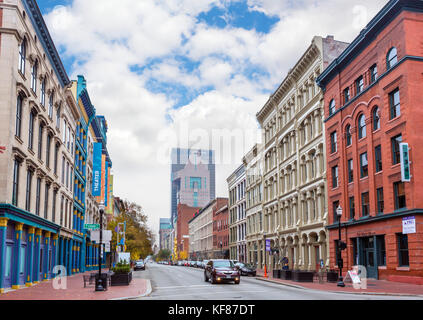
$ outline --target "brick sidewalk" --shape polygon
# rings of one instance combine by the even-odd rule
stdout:
[[[105,300],[126,298],[133,297],[138,297],[145,294],[147,292],[148,280],[135,278],[134,277],[129,286],[120,286],[108,287],[108,291],[102,292],[95,292],[95,286],[86,284],[88,285],[84,289],[83,275],[88,275],[94,272],[90,271],[83,274],[79,274],[67,277],[67,290],[55,290],[52,285],[52,280],[35,285],[31,287],[10,291],[0,295],[0,300]]]
[[[423,296],[423,285],[418,285],[395,282],[390,281],[367,279],[367,289],[360,289],[358,290],[354,289],[352,283],[345,283],[346,287],[342,288],[337,286],[337,283],[331,283],[325,282],[321,284],[317,282],[309,283],[304,283],[286,280],[277,279],[270,276],[268,278],[264,278],[262,274],[257,276],[258,280],[269,281],[284,285],[291,286],[303,289],[308,289],[332,292],[346,293],[365,294],[399,295],[414,296]]]

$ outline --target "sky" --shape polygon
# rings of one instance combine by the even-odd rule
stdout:
[[[108,122],[108,149],[113,163],[114,195],[140,204],[149,218],[149,226],[157,235],[159,227],[159,218],[170,218],[170,151],[171,147],[212,148],[217,152],[216,187],[218,197],[228,197],[227,177],[242,163],[242,158],[260,138],[261,133],[255,116],[311,43],[314,36],[333,35],[336,40],[351,42],[385,4],[387,0],[244,0],[37,0],[70,79],[76,79],[77,75],[84,75],[87,80],[88,91],[98,114],[105,116]]]

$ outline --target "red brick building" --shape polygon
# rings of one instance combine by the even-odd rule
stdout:
[[[376,16],[345,51],[322,74],[316,81],[325,92],[325,119],[329,221],[331,267],[337,268],[338,219],[335,210],[340,206],[343,211],[341,220],[342,240],[348,246],[342,253],[345,272],[355,265],[366,266],[367,277],[403,282],[423,283],[423,185],[419,184],[423,179],[423,136],[420,132],[423,122],[423,1],[391,0]],[[402,177],[400,143],[409,143],[411,182],[406,182]],[[403,218],[415,223],[415,232],[408,234],[403,228]]]
[[[229,222],[228,199],[219,198],[213,210],[213,250],[215,258],[229,259]]]
[[[193,217],[201,208],[193,207],[183,204],[178,204],[177,210],[178,214],[177,215],[177,219],[175,231],[177,244],[177,251],[180,259],[185,259],[188,257],[189,249],[189,232],[188,223]],[[180,256],[183,252],[186,256],[184,257]]]

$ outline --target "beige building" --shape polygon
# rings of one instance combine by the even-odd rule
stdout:
[[[0,258],[4,258],[6,263],[6,274],[0,274],[0,289],[10,287],[28,286],[51,277],[52,267],[59,256],[58,247],[58,238],[62,242],[71,240],[75,233],[72,229],[73,221],[73,182],[76,123],[80,116],[75,100],[70,90],[70,82],[45,25],[36,3],[32,1],[7,0],[0,3],[0,124],[0,145],[5,145],[7,149],[0,157],[0,227],[6,228],[8,235],[16,235],[8,242],[0,244]],[[21,268],[20,276],[12,276],[12,280],[8,279],[10,268],[13,275],[14,268]],[[41,266],[34,268],[43,272],[29,272],[35,263]],[[33,235],[42,242],[42,246],[35,245]],[[20,259],[12,261],[11,257],[19,254]]]
[[[213,209],[216,199],[207,204],[199,213],[189,221],[189,258],[196,260],[211,259],[213,255]]]
[[[328,36],[327,38],[315,37],[307,50],[257,115],[258,120],[263,130],[263,162],[264,170],[262,178],[263,187],[262,220],[263,235],[252,245],[257,245],[265,261],[258,259],[260,269],[266,264],[269,271],[281,267],[281,258],[288,257],[290,269],[316,270],[322,259],[325,266],[329,267],[328,238],[325,228],[327,224],[326,192],[325,143],[323,125],[323,94],[314,81],[328,65],[334,59],[347,47],[347,43],[339,42]],[[266,239],[270,240],[272,254],[265,252]]]

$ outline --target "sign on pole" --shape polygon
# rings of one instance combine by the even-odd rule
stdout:
[[[408,143],[400,143],[400,152],[401,168],[401,172],[402,182],[410,182],[411,180],[410,168],[409,155],[409,147]]]
[[[266,251],[269,252],[271,251],[271,240],[270,239],[266,239]]]
[[[100,224],[85,224],[84,227],[85,229],[90,230],[96,230],[100,229]]]
[[[110,242],[112,239],[112,234],[111,230],[103,230],[102,233],[102,241],[103,243]],[[90,235],[91,241],[95,241],[97,243],[101,242],[100,241],[100,230],[91,230]]]
[[[409,217],[404,217],[402,221],[403,231],[402,233],[405,234],[411,234],[416,233],[416,224],[415,217],[413,216]]]

